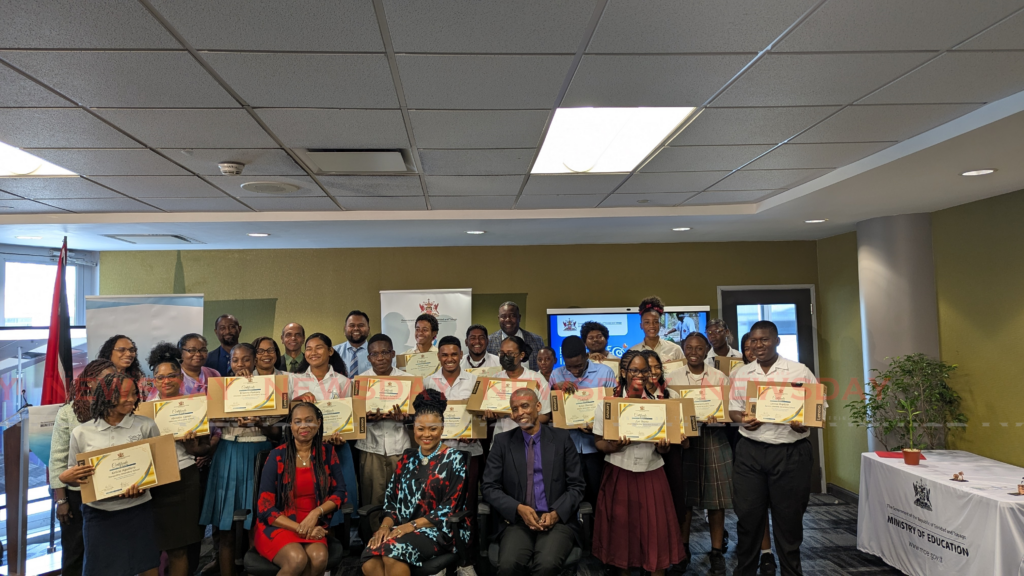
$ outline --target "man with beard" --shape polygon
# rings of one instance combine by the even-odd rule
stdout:
[[[232,348],[239,342],[239,338],[242,327],[235,317],[229,314],[223,314],[215,320],[215,333],[221,346],[209,352],[205,366],[217,370],[222,376],[226,376],[230,370],[230,357]]]
[[[508,301],[499,306],[499,322],[500,330],[490,335],[487,348],[488,352],[496,355],[500,354],[502,341],[511,336],[517,336],[527,343],[531,351],[528,364],[531,370],[539,370],[537,359],[537,354],[544,346],[543,340],[540,336],[522,329],[520,325],[521,316],[519,306],[514,302]]]
[[[279,370],[291,373],[297,373],[304,356],[303,351],[305,336],[304,327],[297,323],[289,323],[282,329],[281,340],[284,350],[278,361],[277,368]]]
[[[369,335],[369,317],[365,312],[354,310],[347,315],[345,327],[346,342],[335,346],[335,350],[340,356],[344,362],[349,374],[355,376],[369,369],[371,365],[367,355],[368,346],[366,342]]]

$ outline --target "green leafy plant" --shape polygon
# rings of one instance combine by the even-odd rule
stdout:
[[[932,449],[943,446],[948,434],[960,432],[968,419],[960,410],[960,397],[948,384],[951,374],[958,367],[919,353],[889,359],[889,367],[884,371],[872,370],[874,378],[867,385],[868,390],[863,402],[852,402],[847,405],[853,423],[870,428],[873,435],[886,450],[896,450],[904,448]]]

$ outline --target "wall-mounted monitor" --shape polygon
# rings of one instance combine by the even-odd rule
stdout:
[[[609,330],[608,349],[612,355],[619,357],[627,350],[644,339],[644,334],[640,326],[640,316],[636,307],[625,308],[588,308],[548,309],[548,341],[556,353],[558,364],[563,364],[560,351],[561,343],[566,336],[580,334],[580,328],[585,322],[592,321],[605,325]],[[667,306],[661,320],[661,338],[679,343],[691,331],[705,332],[709,318],[710,306]]]

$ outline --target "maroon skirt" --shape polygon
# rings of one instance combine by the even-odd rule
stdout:
[[[679,525],[667,479],[663,468],[641,473],[633,472],[608,464],[605,468],[595,510],[593,554],[605,564],[621,568],[639,568],[653,572],[681,562],[686,556],[681,540]]]

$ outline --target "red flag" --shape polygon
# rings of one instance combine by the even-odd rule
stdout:
[[[67,240],[65,236],[58,261],[48,339],[41,403],[42,405],[63,404],[66,400],[73,373],[69,313],[66,291],[66,281],[65,274],[67,259]]]

